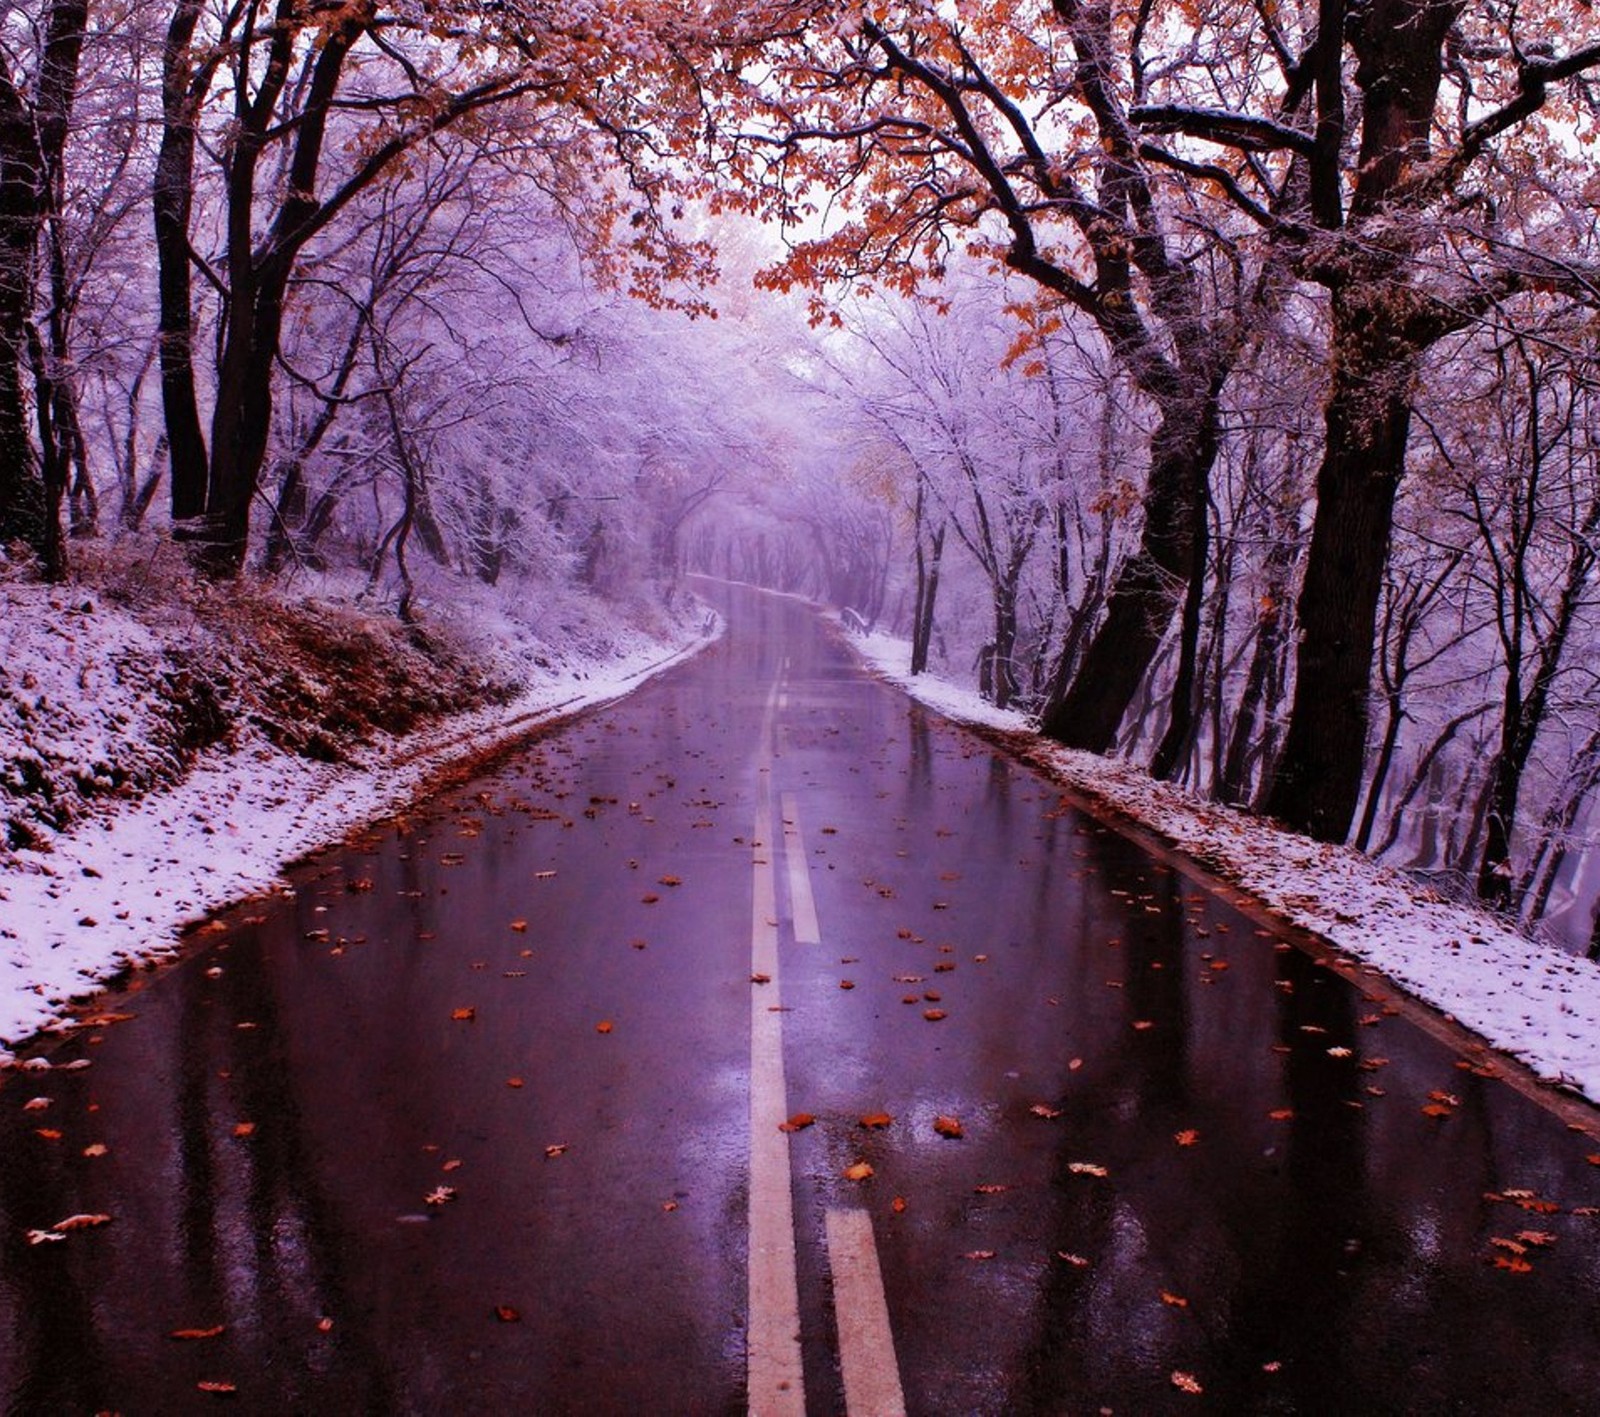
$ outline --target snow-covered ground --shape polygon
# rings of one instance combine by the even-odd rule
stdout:
[[[1237,884],[1285,919],[1322,937],[1344,954],[1372,965],[1416,997],[1438,1009],[1545,1078],[1600,1102],[1600,965],[1519,936],[1489,914],[1441,901],[1417,882],[1348,848],[1323,845],[1153,779],[1128,763],[1074,751],[1037,739],[1033,754],[1064,784],[1144,824],[1216,875]],[[879,633],[846,638],[879,673],[951,719],[1027,733],[1033,725],[1023,714],[995,709],[975,693],[930,675],[910,676],[908,643]]]
[[[710,643],[716,627],[697,610],[659,638],[631,628],[621,617],[565,636],[559,653],[524,643],[518,657],[528,687],[510,702],[447,717],[419,732],[341,745],[343,762],[329,763],[285,751],[251,722],[238,723],[224,744],[204,750],[175,783],[164,784],[152,767],[153,790],[128,800],[97,799],[59,833],[41,832],[38,846],[0,852],[0,1065],[12,1059],[6,1047],[63,1025],[65,1006],[128,966],[174,953],[183,926],[228,903],[273,886],[285,864],[407,804],[444,766],[484,756],[553,717],[608,701]],[[161,730],[147,680],[118,671],[128,647],[159,648],[160,633],[103,602],[83,612],[76,592],[68,605],[58,594],[51,618],[35,613],[33,633],[15,633],[19,622],[43,607],[12,604],[3,642],[5,679],[27,690],[5,697],[28,710],[15,720],[0,715],[0,760],[64,762],[73,782],[89,782],[139,762]],[[46,589],[10,587],[7,594],[46,602]]]

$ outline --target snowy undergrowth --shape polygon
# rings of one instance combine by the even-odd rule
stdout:
[[[1417,882],[1348,848],[1323,845],[1153,779],[1129,763],[1062,748],[1033,734],[1027,753],[1061,783],[1145,825],[1216,875],[1245,890],[1283,918],[1322,937],[1342,953],[1373,966],[1414,996],[1445,1013],[1544,1078],[1600,1102],[1600,966],[1514,933],[1489,914],[1443,901]],[[929,675],[910,676],[908,643],[879,633],[846,637],[875,670],[915,698],[954,720],[1032,735],[1032,722],[1020,713],[997,710],[974,692]]]
[[[273,886],[284,864],[406,805],[450,764],[485,757],[553,716],[610,700],[709,642],[704,608],[685,600],[674,617],[644,603],[623,608],[569,591],[540,592],[537,618],[489,603],[474,605],[456,626],[442,610],[431,617],[425,654],[387,618],[341,604],[245,593],[250,611],[228,620],[202,587],[187,597],[128,595],[104,581],[68,589],[0,584],[0,810],[0,1064],[11,1060],[7,1048],[67,1024],[68,1006],[123,970],[174,953],[183,927],[228,903]]]

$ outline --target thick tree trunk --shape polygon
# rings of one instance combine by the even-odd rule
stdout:
[[[1395,499],[1403,472],[1411,415],[1409,388],[1420,352],[1385,304],[1396,298],[1383,281],[1355,281],[1333,294],[1333,380],[1326,411],[1326,446],[1317,481],[1317,509],[1299,604],[1300,641],[1289,730],[1264,809],[1291,828],[1330,843],[1345,841],[1356,809],[1364,772],[1377,609],[1387,560]]]
[[[1194,505],[1203,505],[1216,452],[1217,392],[1196,395],[1193,403],[1178,403],[1166,410],[1152,440],[1149,480],[1144,502],[1145,519],[1138,551],[1120,567],[1108,599],[1107,615],[1085,651],[1078,672],[1060,702],[1046,711],[1040,726],[1045,735],[1067,746],[1103,754],[1112,747],[1122,720],[1162,642],[1192,570],[1194,559]]]
[[[189,235],[193,196],[193,173],[199,98],[190,90],[196,79],[190,47],[203,6],[200,0],[177,0],[163,53],[163,131],[154,174],[152,201],[158,270],[158,357],[169,459],[171,512],[175,523],[191,522],[205,513],[207,457],[195,385],[191,261]]]
[[[1205,598],[1209,535],[1208,478],[1191,488],[1190,527],[1190,563],[1187,574],[1188,581],[1180,623],[1179,662],[1170,698],[1171,710],[1168,725],[1149,766],[1153,777],[1168,780],[1176,778],[1194,740],[1198,702],[1199,649],[1202,613]]]

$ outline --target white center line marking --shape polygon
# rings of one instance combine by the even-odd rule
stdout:
[[[785,860],[796,943],[816,945],[821,943],[820,930],[810,879],[810,872],[795,799],[792,794],[784,793],[781,800],[784,823]]]
[[[829,1262],[832,1278],[847,1417],[904,1417],[906,1407],[899,1376],[871,1218],[863,1209],[828,1209],[825,1219]]]
[[[774,852],[769,753],[764,751],[752,852],[754,875],[751,947],[752,974],[769,982],[751,985],[749,1262],[747,1382],[748,1409],[754,1417],[804,1417],[805,1409],[796,1269],[796,1247],[788,1135],[778,1129],[788,1114],[784,1067]],[[776,685],[768,703],[768,726],[776,699]],[[772,741],[764,726],[763,745]]]

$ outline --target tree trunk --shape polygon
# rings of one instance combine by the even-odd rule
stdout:
[[[45,509],[44,489],[30,427],[27,394],[27,327],[33,304],[40,179],[30,113],[7,79],[0,83],[0,549],[20,540],[38,553],[43,549]]]
[[[1323,841],[1343,842],[1349,832],[1364,775],[1376,617],[1387,560],[1394,504],[1403,471],[1411,416],[1409,390],[1420,348],[1407,338],[1387,304],[1397,298],[1383,281],[1354,281],[1333,293],[1333,380],[1326,412],[1326,446],[1317,481],[1317,507],[1298,610],[1300,638],[1289,730],[1264,809],[1289,827]]]
[[[1404,715],[1400,695],[1397,688],[1386,696],[1386,718],[1381,745],[1367,791],[1367,797],[1359,829],[1354,843],[1357,850],[1366,852],[1388,774],[1392,768]]]
[[[35,89],[31,99],[15,86],[9,64],[0,56],[0,547],[21,539],[57,577],[65,571],[58,494],[49,477],[56,472],[59,443],[53,424],[53,400],[41,399],[37,382],[49,379],[49,367],[29,343],[38,341],[31,324],[37,282],[40,235],[61,191],[61,166],[75,97],[88,13],[87,0],[55,0],[48,12]],[[34,447],[29,427],[25,372],[30,366],[35,376],[35,415],[41,430],[43,458]]]
[[[1017,633],[1016,584],[1012,582],[994,587],[993,702],[997,708],[1004,709],[1009,707],[1016,695],[1017,685],[1013,662]]]
[[[1194,404],[1173,400],[1152,438],[1149,480],[1144,502],[1145,519],[1138,551],[1121,566],[1109,596],[1107,615],[1086,650],[1075,678],[1058,704],[1047,710],[1040,724],[1044,735],[1070,747],[1103,754],[1114,744],[1119,726],[1161,644],[1194,565],[1194,504],[1203,505],[1216,452],[1219,390],[1196,394]]]
[[[929,551],[925,565],[919,541],[918,556],[918,581],[914,613],[911,670],[913,675],[926,672],[928,666],[947,526],[942,522],[930,539]]]
[[[1562,667],[1566,643],[1584,600],[1596,559],[1591,540],[1600,529],[1600,501],[1594,501],[1574,538],[1559,602],[1552,611],[1552,621],[1539,648],[1535,671],[1525,699],[1522,694],[1521,665],[1508,662],[1501,744],[1496,760],[1477,885],[1480,898],[1497,909],[1509,909],[1514,895],[1510,850],[1515,828],[1522,780],[1547,712],[1555,681]]]
[[[207,456],[196,394],[190,245],[189,236],[193,198],[193,171],[200,96],[191,90],[197,82],[190,46],[203,8],[202,0],[177,0],[163,51],[163,130],[153,179],[152,202],[158,270],[158,343],[160,376],[169,460],[169,488],[173,523],[191,522],[205,513]]]
[[[1209,499],[1207,478],[1191,489],[1193,500],[1190,510],[1190,561],[1179,635],[1179,661],[1170,698],[1171,712],[1167,728],[1153,756],[1150,772],[1157,779],[1174,780],[1190,751],[1196,727],[1201,620],[1206,590],[1205,574],[1209,539]]]

